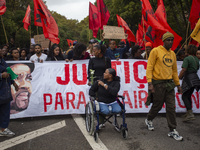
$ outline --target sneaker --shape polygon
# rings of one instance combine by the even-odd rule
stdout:
[[[99,127],[99,129],[101,129],[105,128],[105,124],[100,124]]]
[[[174,128],[173,131],[169,132],[168,135],[169,137],[173,137],[174,139],[178,141],[182,141],[183,139],[183,137],[179,135],[179,134]]]
[[[148,128],[148,130],[153,131],[154,129],[153,124],[154,123],[150,120],[145,119],[145,122]]]
[[[3,131],[0,131],[0,136],[6,136],[11,137],[15,135],[15,133],[11,131],[7,128]]]

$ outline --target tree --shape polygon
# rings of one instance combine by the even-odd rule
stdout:
[[[6,13],[2,16],[5,26],[8,38],[9,40],[12,36],[16,42],[16,46],[23,47],[29,47],[30,45],[29,38],[30,40],[30,32],[23,30],[23,25],[22,21],[24,17],[28,3],[31,7],[31,37],[37,34],[37,29],[34,25],[34,6],[32,0],[6,0],[7,4],[7,8]],[[84,18],[80,23],[78,20],[72,19],[68,19],[64,16],[61,15],[56,12],[52,11],[51,13],[58,25],[60,42],[59,46],[65,50],[69,47],[68,46],[66,39],[76,40],[83,43],[88,44],[89,39],[93,38],[92,33],[89,29],[89,22],[88,17]],[[139,0],[104,0],[105,3],[111,15],[107,25],[117,26],[117,22],[116,15],[117,14],[123,18],[127,23],[131,30],[136,33],[138,25],[141,21],[141,5]],[[174,31],[185,39],[186,37],[186,31],[188,24],[188,18],[192,2],[191,0],[163,0],[166,10],[168,23]],[[6,44],[6,42],[3,30],[2,24],[0,24],[0,45]],[[152,7],[155,11],[157,7],[157,0],[150,0]],[[39,34],[42,34],[43,32],[41,27],[38,27]],[[100,30],[97,36],[100,37]]]

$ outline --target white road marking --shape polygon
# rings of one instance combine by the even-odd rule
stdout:
[[[5,142],[0,142],[0,150],[6,149],[22,143],[35,138],[51,132],[61,128],[65,126],[66,126],[66,124],[64,120],[59,122],[48,126],[34,131],[24,134],[20,136],[18,136],[9,140],[3,141]]]
[[[95,150],[108,150],[108,149],[103,143],[100,139],[98,139],[98,143],[96,143],[93,137],[94,136],[88,135],[90,134],[86,131],[85,120],[79,115],[72,115],[73,118],[76,123],[87,140],[91,147]]]

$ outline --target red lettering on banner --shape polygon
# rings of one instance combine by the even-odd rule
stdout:
[[[126,96],[128,101],[125,101],[125,104],[128,104],[131,109],[133,109],[133,105],[132,105],[128,91],[124,91],[123,95],[125,98]]]
[[[133,91],[134,95],[135,104],[135,108],[138,108],[137,101],[137,96],[136,91]]]
[[[77,109],[79,109],[80,105],[80,104],[84,104],[84,106],[86,106],[86,102],[84,93],[81,91],[79,94],[79,99]],[[81,101],[81,96],[83,99],[83,101]]]
[[[138,92],[139,96],[139,107],[142,108],[142,102],[144,102],[144,104],[146,107],[147,108],[149,107],[145,105],[146,99],[147,101],[148,93],[146,91],[142,90]],[[145,97],[142,98],[142,94],[145,94]]]
[[[61,77],[57,77],[56,80],[57,83],[63,85],[67,85],[69,83],[70,79],[70,75],[69,71],[70,73],[69,68],[69,64],[65,64],[65,69],[64,67],[65,73],[65,80],[62,80]]]
[[[124,67],[125,79],[125,83],[130,83],[130,73],[129,62],[128,61],[124,61]]]
[[[116,76],[117,74],[117,65],[121,65],[121,61],[112,61],[111,64],[112,68],[116,70]]]
[[[199,92],[195,92],[197,98],[196,99],[194,95],[192,95],[192,99],[194,100],[194,104],[195,104],[197,109],[199,109]]]
[[[181,104],[180,97],[179,96],[183,95],[179,93],[176,93],[176,97],[178,104],[180,108],[185,108],[185,106]]]
[[[71,103],[73,109],[75,109],[74,101],[75,99],[75,94],[73,92],[69,92],[67,93],[66,94],[66,99],[67,109],[69,109],[69,103]],[[73,99],[69,99],[71,94],[72,98]]]
[[[78,78],[77,71],[77,65],[75,64],[74,63],[72,67],[73,71],[73,82],[78,85],[85,85],[87,82],[87,69],[86,64],[82,64],[82,68],[83,76],[82,80],[78,80],[77,76]]]
[[[141,83],[147,83],[146,76],[145,76],[141,79],[139,78],[138,67],[139,65],[143,65],[145,70],[146,70],[147,66],[147,62],[143,61],[138,61],[133,64],[134,72],[133,71],[134,75],[134,78],[136,82]]]
[[[47,105],[51,105],[52,103],[52,95],[50,94],[45,94],[43,95],[44,101],[44,112],[47,112]],[[50,97],[50,101],[48,103],[47,100],[47,96]]]
[[[61,93],[56,93],[55,110],[57,110],[57,106],[60,105],[62,110],[64,109],[64,106],[63,106],[63,99],[62,99],[62,94]],[[60,99],[60,101],[58,99]],[[58,97],[60,97],[58,98]]]

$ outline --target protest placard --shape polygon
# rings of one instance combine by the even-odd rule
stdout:
[[[39,34],[41,35],[34,35],[34,38],[35,44],[40,44],[41,45],[43,49],[49,48],[49,39],[45,39],[44,34]],[[52,42],[51,45],[53,44]]]
[[[109,26],[105,25],[103,27],[103,33],[105,34],[104,38],[107,39],[125,39],[125,35],[124,30],[122,27],[113,26]]]

